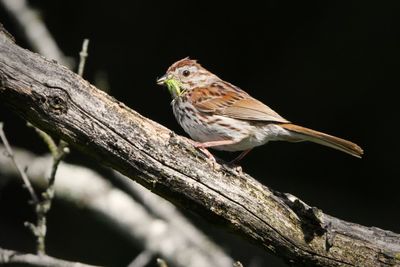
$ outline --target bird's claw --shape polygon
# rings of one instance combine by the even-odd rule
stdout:
[[[215,158],[209,151],[208,149],[203,146],[203,144],[192,140],[191,141],[194,147],[198,149],[201,152],[207,157],[207,162],[212,166],[214,170],[219,170],[220,168],[220,167]]]

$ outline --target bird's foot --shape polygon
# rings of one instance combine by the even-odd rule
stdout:
[[[209,151],[204,145],[205,144],[201,143],[191,140],[193,146],[203,153],[207,158],[206,159],[209,164],[213,167],[213,170],[218,170],[220,169],[220,165],[218,164],[216,159]]]
[[[242,175],[243,174],[243,170],[241,166],[237,164],[238,163],[234,160],[233,160],[229,162],[228,162],[225,164],[224,165],[228,168],[235,173],[239,175]]]
[[[194,146],[204,154],[207,156],[208,160],[215,162],[216,162],[216,160],[214,156],[208,151],[208,149],[201,145],[203,144],[199,143],[195,142],[197,143],[194,143]]]
[[[237,157],[226,164],[230,169],[232,169],[239,175],[243,174],[243,172],[242,167],[238,164],[240,160],[244,158],[251,150],[252,149],[249,149],[244,151],[238,156]]]

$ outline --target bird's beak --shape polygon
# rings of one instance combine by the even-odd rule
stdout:
[[[161,77],[157,79],[157,84],[160,85],[164,85],[168,78],[166,73],[165,75],[164,75]]]

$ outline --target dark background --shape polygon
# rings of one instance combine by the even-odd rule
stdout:
[[[104,1],[36,1],[30,1],[39,11],[60,47],[66,55],[77,58],[83,38],[90,38],[89,56],[84,77],[94,83],[98,77],[107,77],[109,93],[143,115],[164,125],[180,134],[184,133],[174,119],[167,90],[156,85],[155,80],[175,61],[187,56],[198,60],[204,66],[224,79],[242,88],[293,122],[354,141],[365,149],[365,157],[361,160],[333,150],[309,143],[272,143],[255,149],[241,163],[244,170],[265,184],[277,190],[290,193],[334,216],[357,223],[400,232],[399,193],[400,184],[398,99],[397,95],[400,54],[400,1],[394,1],[268,1],[223,2],[191,1],[132,1],[128,3]],[[258,250],[238,238],[226,234],[198,218],[193,218],[237,259],[250,266],[255,261],[273,266],[283,266],[278,261],[264,258],[262,250]],[[5,121],[7,134],[12,143],[42,153],[46,151],[38,138],[24,127],[25,123],[0,105],[0,120]],[[2,232],[11,225],[16,225],[27,219],[21,211],[16,212],[9,206],[12,200],[21,210],[25,200],[17,200],[19,196],[11,192],[20,192],[15,185],[0,193],[0,208],[8,212],[1,212]],[[64,212],[52,211],[49,233],[53,254],[76,259],[76,254],[56,245],[64,235],[55,231],[63,224]],[[120,266],[129,262],[128,253],[120,246],[102,234],[94,232],[95,240],[113,243],[109,248],[118,248],[122,251],[112,251],[108,254],[125,253],[125,259],[120,254],[119,262],[82,255],[93,263]],[[17,38],[18,43],[29,48],[12,19],[0,8],[1,23]],[[7,239],[0,236],[0,246],[29,250],[34,244]],[[75,152],[67,160],[86,165],[91,163],[89,159]],[[14,237],[19,234],[29,237],[24,228],[16,227]],[[229,160],[235,155],[223,152],[220,157]]]

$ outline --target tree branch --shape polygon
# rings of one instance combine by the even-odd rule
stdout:
[[[28,177],[25,171],[21,165],[16,161],[13,151],[7,139],[3,130],[3,124],[4,123],[0,122],[0,139],[4,145],[5,151],[7,155],[11,160],[14,166],[18,171],[19,174],[22,179],[24,184],[24,188],[26,188],[30,195],[34,205],[36,205],[40,202],[38,197],[32,186]]]
[[[343,221],[325,214],[315,208],[310,207],[291,195],[276,192],[262,185],[247,174],[240,174],[229,168],[221,165],[218,171],[212,168],[186,138],[177,136],[171,131],[133,111],[120,102],[97,89],[66,68],[17,46],[4,34],[0,34],[0,97],[8,106],[33,124],[51,134],[58,136],[91,157],[117,170],[140,183],[154,192],[178,204],[225,225],[259,245],[283,258],[290,263],[299,265],[342,266],[393,266],[400,265],[400,235],[376,228],[370,228]]]
[[[72,262],[51,257],[46,255],[42,255],[26,254],[19,252],[0,248],[0,265],[7,265],[9,264],[13,266],[29,266],[36,267],[34,266],[41,267],[95,267],[94,265],[90,265],[77,262]]]

